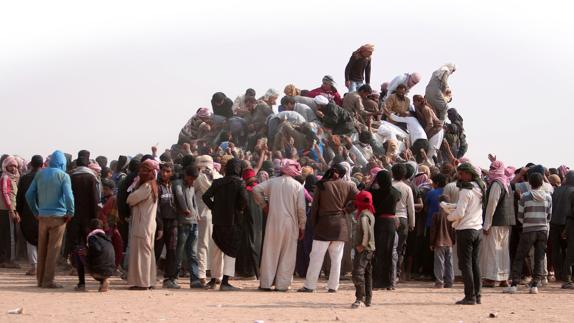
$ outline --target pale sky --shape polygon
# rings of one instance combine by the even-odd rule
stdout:
[[[210,107],[211,94],[220,90],[233,99],[251,86],[261,95],[270,87],[282,91],[285,84],[292,83],[303,89],[318,87],[324,74],[334,75],[340,92],[344,93],[344,69],[351,53],[363,43],[375,43],[371,86],[376,87],[403,72],[420,72],[425,77],[409,94],[422,94],[432,72],[444,63],[453,62],[458,68],[449,81],[455,97],[452,104],[464,118],[469,145],[468,157],[483,167],[488,165],[487,154],[491,151],[508,164],[519,166],[531,161],[553,167],[563,164],[574,166],[574,149],[570,149],[572,104],[567,95],[574,86],[574,52],[572,6],[566,1],[337,1],[287,1],[97,1],[13,1],[0,4],[0,104],[1,118],[0,153],[18,154],[27,158],[36,153],[46,155],[57,148],[75,155],[79,149],[90,149],[92,156],[105,155],[111,160],[121,154],[136,155],[158,142],[161,151],[176,142],[179,130],[200,106]]]

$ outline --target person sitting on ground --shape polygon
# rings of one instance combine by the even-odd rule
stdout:
[[[110,284],[109,279],[113,274],[116,268],[114,248],[110,239],[103,230],[103,224],[101,220],[97,219],[92,219],[90,222],[90,232],[87,237],[87,243],[86,266],[88,273],[96,280],[100,282],[99,292],[108,292]]]

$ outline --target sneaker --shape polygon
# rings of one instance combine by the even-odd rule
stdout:
[[[298,288],[297,292],[304,293],[314,293],[314,290],[313,289],[309,289],[305,287],[303,287],[299,289]]]
[[[222,291],[237,291],[241,290],[240,288],[233,286],[227,283],[228,284],[221,284],[219,290]]]
[[[162,287],[168,289],[180,289],[181,287],[175,281],[171,280],[164,280]]]
[[[360,308],[364,306],[363,302],[362,302],[359,300],[355,301],[351,306],[351,308],[355,309]]]
[[[453,284],[451,283],[445,283],[444,286],[444,288],[452,288],[453,286]]]
[[[36,274],[36,267],[33,267],[24,274],[27,276],[35,276]]]
[[[507,287],[503,289],[503,293],[514,294],[517,292],[517,286],[509,286],[511,287]]]
[[[436,289],[440,289],[444,288],[444,287],[443,283],[436,282],[434,285],[435,290]]]
[[[337,293],[337,290],[333,289],[328,289],[328,293]]]
[[[530,286],[529,293],[532,294],[538,294],[538,287],[534,286],[532,286],[531,288]]]
[[[563,289],[574,289],[574,283],[570,282],[566,282],[568,283],[564,283],[561,287]]]

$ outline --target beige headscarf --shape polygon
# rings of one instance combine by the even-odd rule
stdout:
[[[287,96],[299,96],[301,92],[296,86],[292,84],[288,84],[284,89],[284,94]]]

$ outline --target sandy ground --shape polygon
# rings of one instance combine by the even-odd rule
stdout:
[[[75,277],[60,275],[56,279],[66,287],[56,291],[36,288],[34,279],[23,274],[24,270],[0,269],[0,322],[207,322],[253,322],[258,319],[267,322],[325,322],[330,321],[353,322],[482,322],[486,321],[537,322],[573,322],[572,307],[574,292],[561,290],[557,283],[541,289],[539,295],[530,295],[524,287],[515,295],[501,294],[501,288],[484,289],[482,305],[470,306],[453,305],[455,301],[463,297],[462,284],[457,283],[453,289],[435,290],[431,282],[416,282],[400,284],[396,291],[375,291],[371,308],[351,309],[350,305],[354,300],[354,287],[350,281],[343,281],[339,292],[335,294],[326,293],[324,280],[319,283],[322,290],[312,294],[269,292],[256,291],[257,281],[233,281],[234,284],[245,289],[237,292],[201,291],[189,289],[185,281],[181,290],[128,291],[126,283],[116,278],[112,282],[112,290],[107,293],[97,293],[98,283],[88,278],[89,293],[73,292],[75,281]],[[25,313],[18,315],[6,314],[10,310],[23,306]],[[292,288],[302,287],[302,280],[296,279]],[[496,313],[498,318],[489,318],[489,313]]]

